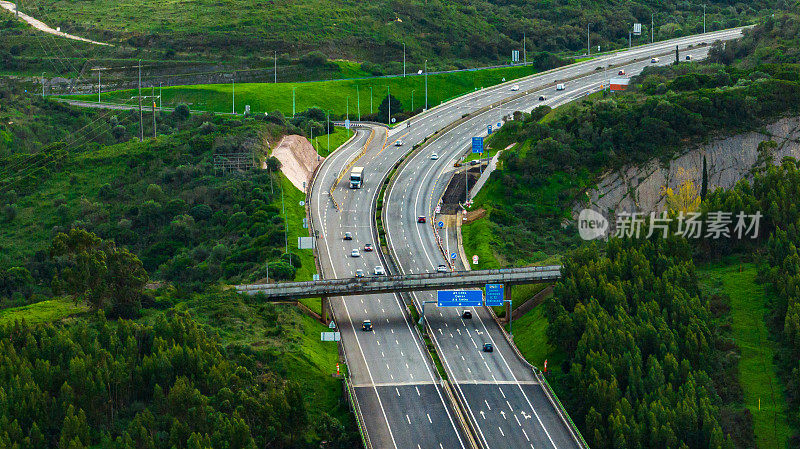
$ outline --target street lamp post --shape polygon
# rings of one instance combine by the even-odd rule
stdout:
[[[387,97],[388,111],[388,115],[387,122],[391,127],[391,102],[390,89],[388,85],[387,86]]]
[[[44,80],[45,72],[42,72],[41,82],[42,86],[42,96],[44,99],[45,95],[45,82]]]
[[[413,89],[412,88],[411,97],[411,110],[413,113],[414,109],[414,94],[415,90]]]
[[[357,95],[357,109],[358,119],[359,123],[361,121],[360,110],[360,96],[359,87],[360,86],[356,85]]]
[[[407,76],[406,75],[406,46],[404,42],[403,43],[403,77]]]
[[[426,58],[424,67],[425,69],[425,110],[429,109],[428,108],[428,77],[427,64],[427,60]]]
[[[703,33],[706,33],[706,4],[703,4]]]
[[[372,86],[370,86],[370,114],[373,114],[373,97]]]
[[[292,90],[292,102],[293,116],[294,118],[296,114],[296,110],[295,93],[296,87],[293,87]]]
[[[235,72],[233,72],[232,77],[232,114],[235,114]]]
[[[590,25],[592,25],[592,23],[590,22],[588,23],[587,24],[587,56],[590,56],[591,47],[590,44]]]

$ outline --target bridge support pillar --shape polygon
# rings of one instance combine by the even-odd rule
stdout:
[[[328,296],[323,295],[321,298],[321,311],[322,321],[326,324],[328,324],[330,320],[330,302]]]

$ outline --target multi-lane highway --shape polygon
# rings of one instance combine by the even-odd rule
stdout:
[[[445,261],[428,224],[417,224],[417,216],[431,216],[455,162],[465,152],[472,136],[486,134],[486,126],[517,110],[527,111],[540,104],[559,105],[598,89],[619,69],[602,70],[613,64],[634,75],[650,64],[650,57],[679,47],[740,36],[740,29],[736,29],[643,46],[472,93],[435,107],[388,132],[381,127],[359,132],[354,140],[328,158],[317,173],[311,192],[312,224],[320,233],[316,251],[325,278],[353,276],[358,268],[371,276],[376,266],[386,266],[379,252],[363,252],[366,242],[378,246],[373,217],[380,182],[409,148],[451,124],[451,129],[438,135],[402,165],[385,197],[383,220],[393,261],[404,274],[432,271]],[[373,447],[469,447],[465,426],[425,352],[416,329],[409,323],[402,300],[392,293],[334,299],[331,303],[339,326],[352,381]],[[582,444],[544,391],[528,364],[519,356],[488,312],[482,308],[471,310],[473,319],[462,319],[460,310],[427,307],[426,325],[460,401],[480,446],[496,448],[578,448]],[[369,139],[368,149],[357,165],[366,167],[364,189],[348,190],[346,180],[333,191],[338,209],[329,196],[331,185]],[[428,292],[412,295],[418,309],[434,297]],[[697,59],[706,55],[706,46],[687,51]],[[364,319],[372,320],[374,330],[367,332],[360,329]],[[487,354],[481,350],[484,343],[493,343],[495,351]],[[556,93],[554,83],[566,82],[566,90]],[[344,232],[350,232],[354,240],[343,240]],[[360,257],[351,257],[351,250],[360,249]],[[401,138],[405,145],[398,147],[392,143]],[[663,56],[660,63],[670,63],[671,57]],[[511,85],[519,85],[519,90],[510,90]]]

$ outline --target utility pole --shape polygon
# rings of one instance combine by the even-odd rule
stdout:
[[[293,110],[292,116],[295,117],[296,113],[296,112],[295,91],[296,87],[293,87],[292,90],[292,112]]]
[[[390,89],[388,85],[387,86],[387,92],[388,112],[388,117],[387,122],[391,128],[391,102]]]
[[[101,71],[99,67],[98,69],[98,103],[102,102],[101,101]]]
[[[632,33],[633,32],[629,31],[629,49],[633,48],[632,47]]]
[[[330,153],[330,123],[329,112],[331,111],[326,111],[327,117],[327,152]]]
[[[655,42],[654,41],[654,13],[651,13],[651,43]]]
[[[138,101],[140,129],[140,142],[143,141],[143,121],[142,104],[141,81],[141,58],[138,61]]]
[[[357,109],[358,119],[359,123],[361,121],[360,108],[360,96],[359,87],[360,86],[356,85],[357,95]]]
[[[429,109],[428,108],[428,77],[427,64],[427,60],[426,58],[424,67],[425,69],[425,110]]]
[[[413,113],[414,109],[414,94],[415,90],[412,89],[411,96],[411,110]]]
[[[274,83],[277,83],[277,51],[275,51],[274,54]]]
[[[406,77],[406,46],[404,42],[403,43],[403,77]]]
[[[42,88],[42,96],[44,99],[45,95],[45,83],[44,78],[45,72],[42,72],[41,80]]]
[[[346,120],[349,121],[349,96],[347,96],[346,99]]]
[[[370,114],[373,114],[373,97],[372,86],[370,86]]]
[[[163,108],[162,97],[162,82],[159,82],[159,109],[161,109]]]
[[[232,114],[235,114],[235,72],[233,72],[232,77]]]

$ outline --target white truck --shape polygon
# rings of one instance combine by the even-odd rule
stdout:
[[[363,173],[364,167],[353,167],[351,171],[350,178],[350,189],[359,189],[363,186],[364,178]]]

